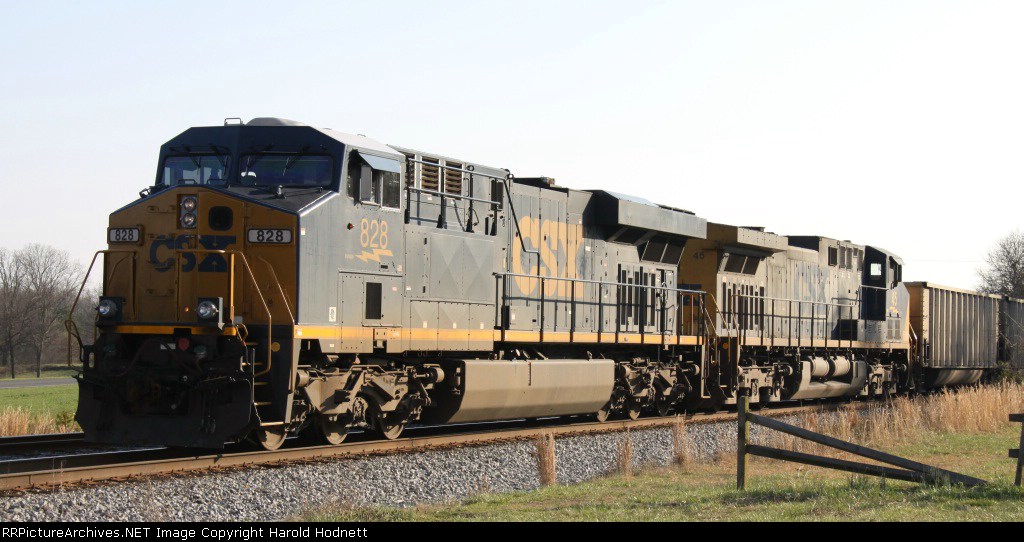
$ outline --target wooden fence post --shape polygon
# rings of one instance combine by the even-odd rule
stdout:
[[[737,451],[737,489],[741,491],[745,490],[745,483],[747,460],[747,448],[749,425],[747,418],[747,413],[749,406],[749,397],[744,396],[739,398],[738,403],[738,414]]]
[[[1015,478],[1015,485],[1019,487],[1022,483],[1022,474],[1024,474],[1024,453],[1020,452],[1024,449],[1024,425],[1022,425],[1021,434],[1019,442],[1019,449],[1010,449],[1009,454],[1011,458],[1016,458],[1017,462]],[[1024,414],[1012,414],[1008,417],[1010,422],[1019,422],[1024,423]]]

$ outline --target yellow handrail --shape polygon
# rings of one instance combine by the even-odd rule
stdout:
[[[267,338],[267,365],[265,369],[254,374],[254,378],[268,374],[272,367],[272,313],[245,255],[237,250],[177,249],[176,253],[211,254],[229,255],[229,321],[234,326],[235,313],[234,306],[234,288],[235,256],[239,257],[254,287],[257,296],[267,316],[268,333]],[[73,338],[82,346],[81,337],[73,318],[82,294],[98,258],[102,254],[124,253],[131,255],[132,261],[130,282],[132,315],[137,318],[136,267],[137,252],[130,249],[107,249],[96,251],[79,288],[65,323],[67,334],[67,366],[72,366]],[[281,296],[290,319],[294,326],[295,318],[282,286],[273,269],[265,259],[259,258],[268,265],[273,282]],[[176,267],[176,314],[180,314],[181,268],[181,258],[177,258]],[[113,273],[124,260],[120,260],[112,268]],[[106,275],[104,275],[103,293],[106,292]]]
[[[253,375],[254,379],[269,373],[272,365],[272,313],[262,293],[258,283],[244,254],[236,250],[186,249],[177,249],[176,253],[211,254],[229,255],[229,321],[234,325],[235,314],[234,305],[234,278],[235,256],[239,257],[253,285],[258,298],[267,316],[267,365],[265,369]],[[181,258],[178,258],[176,269],[177,288],[176,294],[177,306],[176,311],[180,312],[180,294]],[[284,292],[274,275],[274,280],[283,296]],[[294,324],[294,319],[288,306],[287,300],[284,301]]]
[[[69,313],[69,315],[65,322],[65,326],[68,333],[67,348],[67,366],[71,367],[72,347],[72,337],[76,338],[80,346],[82,345],[80,335],[74,320],[74,315],[84,288],[87,283],[97,259],[100,254],[127,253],[132,255],[131,297],[133,316],[137,315],[137,304],[135,288],[135,267],[136,251],[129,249],[106,249],[97,251],[92,259],[71,307]],[[105,293],[105,288],[106,276],[104,276],[104,284],[101,285],[101,294]],[[112,270],[113,272],[123,260],[119,260]]]
[[[294,314],[291,308],[282,286],[278,279],[271,263],[262,256],[257,254],[256,259],[264,263],[266,266],[276,286],[291,320],[294,326],[296,322]]]

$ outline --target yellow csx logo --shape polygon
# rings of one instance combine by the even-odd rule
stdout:
[[[393,253],[387,248],[389,243],[388,233],[389,229],[387,221],[373,219],[372,221],[365,218],[360,221],[360,244],[363,249],[360,255],[355,257],[363,262],[374,261],[380,263],[381,256],[393,256]]]
[[[540,253],[539,264],[530,264],[529,268],[524,267],[524,256],[521,246],[514,245],[512,263],[513,273],[565,278],[578,278],[578,256],[583,240],[582,226],[578,224],[567,224],[563,222],[539,219],[523,216],[518,224],[526,248],[536,250]],[[570,297],[573,286],[569,281],[551,281],[545,284],[545,295],[554,298]],[[528,277],[515,277],[515,281],[523,295],[530,295],[539,289],[539,281]],[[575,284],[578,297],[583,294],[583,284]],[[536,262],[536,255],[528,255],[532,260]]]

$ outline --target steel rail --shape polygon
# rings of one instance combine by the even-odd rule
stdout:
[[[50,449],[58,447],[65,447],[71,445],[79,445],[84,443],[84,435],[80,432],[72,433],[36,434],[30,435],[10,436],[0,437],[0,455],[12,451],[16,450],[20,452],[37,448]]]
[[[725,422],[736,419],[736,412],[698,414],[691,417],[659,417],[607,422],[579,422],[567,424],[464,432],[408,437],[390,441],[347,442],[336,446],[327,445],[286,448],[273,451],[264,450],[207,454],[194,454],[128,462],[75,466],[57,466],[53,468],[0,474],[0,491],[6,492],[30,489],[47,489],[69,484],[182,473],[196,473],[208,470],[348,457],[376,454],[393,454],[463,446],[479,446],[502,442],[527,440],[550,434],[561,437],[669,427],[684,419],[688,423],[705,424]],[[848,407],[845,403],[777,408],[761,414],[766,416],[778,417],[807,412],[829,412]],[[874,403],[856,403],[853,408],[866,408]],[[167,450],[152,450],[156,453],[171,453]],[[112,460],[119,456],[114,453],[108,453]],[[96,458],[105,454],[91,454]]]

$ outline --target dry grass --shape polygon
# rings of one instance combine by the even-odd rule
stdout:
[[[68,385],[10,388],[0,390],[0,436],[77,431],[78,427],[73,420],[78,398],[78,385]]]
[[[34,413],[20,407],[5,407],[0,413],[0,436],[14,436],[36,434],[59,433],[78,431],[77,425],[71,416],[63,413],[56,415],[45,413]]]
[[[555,444],[554,436],[550,432],[537,437],[535,441],[539,477],[541,486],[551,486],[557,483]]]
[[[628,478],[632,476],[633,472],[633,444],[630,437],[630,433],[627,429],[623,434],[617,449],[616,468],[616,472],[623,477]]]
[[[673,457],[673,462],[678,465],[685,466],[692,462],[692,455],[689,442],[686,433],[686,419],[680,416],[676,418],[675,422],[672,427]]]
[[[990,433],[1003,430],[1008,426],[1008,414],[1024,411],[1024,385],[1005,382],[998,384],[947,390],[923,397],[898,397],[887,403],[864,410],[846,409],[828,415],[804,414],[798,424],[806,429],[843,440],[877,448],[893,448],[912,440],[920,439],[931,433],[962,433],[969,434]],[[787,435],[772,431],[767,440],[768,445],[802,452],[819,454],[834,450]]]

